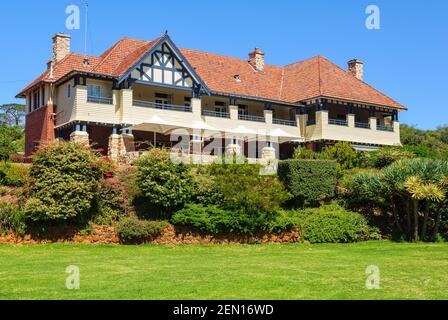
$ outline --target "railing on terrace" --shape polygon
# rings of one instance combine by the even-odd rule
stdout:
[[[370,125],[369,123],[355,122],[355,127],[358,128],[370,129]]]
[[[292,120],[275,119],[273,119],[273,124],[289,126],[297,126],[297,122]]]
[[[392,132],[394,131],[393,126],[387,125],[377,125],[377,130],[381,131],[385,131]]]
[[[316,120],[314,119],[308,119],[307,122],[307,126],[311,126],[316,124]]]
[[[344,120],[334,119],[328,119],[328,124],[333,125],[344,126],[348,126],[348,121]]]
[[[241,114],[238,116],[239,120],[253,121],[256,122],[265,122],[265,118],[260,116],[246,115],[241,115]]]
[[[112,105],[113,103],[113,98],[103,97],[88,96],[87,98],[87,102],[91,103],[104,104],[108,104]]]
[[[191,106],[184,106],[167,104],[163,104],[147,101],[137,100],[133,100],[133,105],[135,106],[153,108],[158,109],[175,111],[188,112],[192,112]]]
[[[207,116],[222,118],[230,118],[230,113],[226,112],[221,112],[209,110],[202,110],[202,115]]]

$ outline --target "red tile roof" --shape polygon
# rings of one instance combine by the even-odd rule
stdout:
[[[320,97],[325,97],[346,100],[361,103],[380,105],[401,109],[407,108],[365,83],[323,57],[319,56],[282,67],[266,64],[263,72],[258,72],[245,60],[189,49],[179,49],[211,91],[224,94],[243,96],[294,103]],[[42,82],[54,82],[75,71],[85,72],[118,78],[124,74],[162,39],[158,38],[150,42],[128,38],[124,38],[98,57],[88,56],[77,54],[70,54],[54,66],[52,78],[48,70],[20,92],[18,96],[22,95],[31,88]],[[83,62],[85,58],[89,59],[90,66],[86,66]],[[239,75],[240,81],[235,81],[235,75]]]

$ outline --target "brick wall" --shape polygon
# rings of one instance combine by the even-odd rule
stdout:
[[[53,113],[53,106],[49,105],[40,108],[31,113],[27,114],[26,118],[25,131],[25,152],[26,156],[31,156],[33,152],[40,144],[50,142],[55,140],[54,122],[52,117]]]

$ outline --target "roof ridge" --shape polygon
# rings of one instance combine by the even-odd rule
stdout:
[[[316,59],[320,57],[321,57],[321,55],[318,55],[302,60],[287,64],[288,65],[281,66],[284,68],[299,64],[310,60]]]
[[[386,97],[392,101],[393,102],[402,107],[406,108],[405,106],[399,103],[399,102],[375,88],[373,86],[362,80],[357,78],[358,77],[353,76],[346,70],[324,57],[321,57],[324,59],[329,63],[342,71],[347,74],[351,76],[357,81],[367,86],[376,92]]]

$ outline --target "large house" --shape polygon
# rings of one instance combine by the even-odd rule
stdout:
[[[56,139],[73,140],[93,145],[117,160],[154,145],[171,146],[176,143],[170,135],[174,129],[181,129],[192,139],[191,152],[196,153],[213,140],[224,150],[240,153],[252,158],[289,157],[295,146],[302,145],[317,151],[326,145],[345,140],[356,148],[368,150],[384,145],[400,145],[398,112],[407,109],[399,103],[363,82],[363,62],[356,59],[349,61],[347,71],[320,56],[284,66],[265,64],[265,55],[257,48],[244,60],[195,50],[178,48],[167,33],[152,41],[123,38],[99,56],[70,53],[70,35],[59,33],[53,36],[53,53],[45,72],[20,92],[17,97],[26,99],[27,110],[26,123],[26,154],[30,156],[39,145]],[[247,146],[261,131],[265,136],[252,151]],[[226,133],[223,138],[207,138],[204,131]]]

